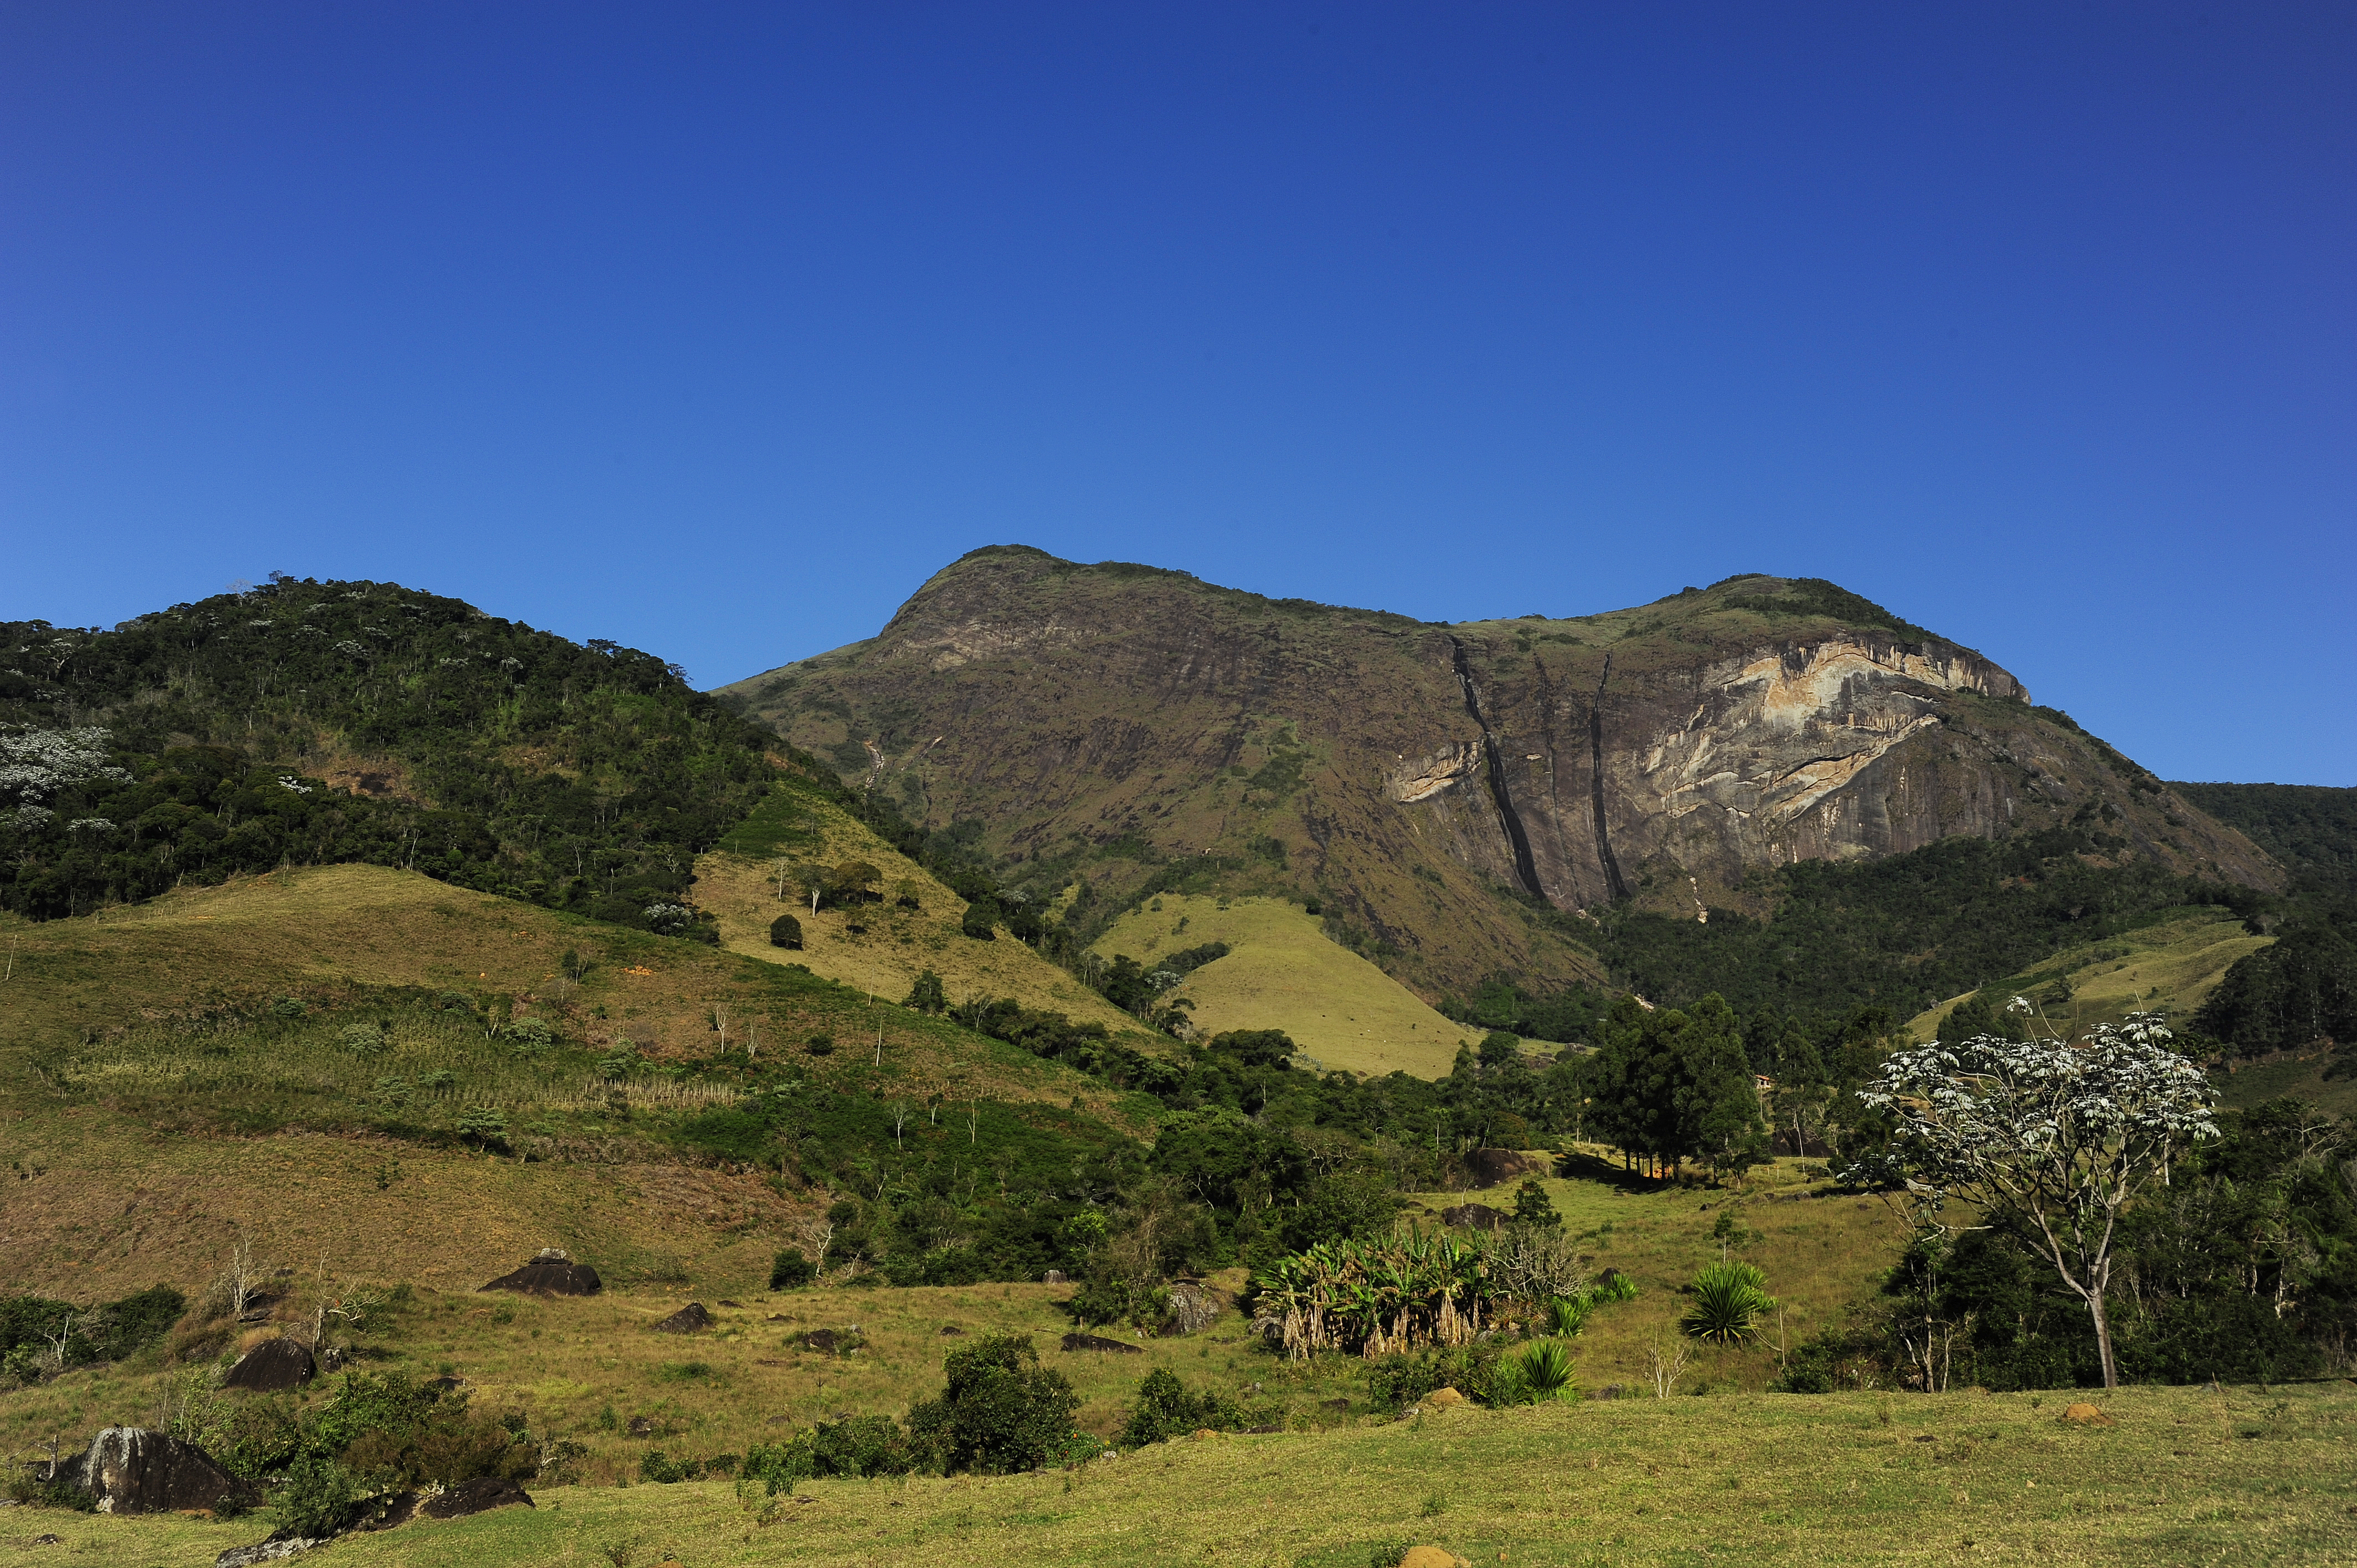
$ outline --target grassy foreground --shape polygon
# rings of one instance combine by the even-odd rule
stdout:
[[[2046,1563],[2324,1563],[2357,1552],[2357,1393],[2338,1384],[2327,1390],[2128,1390],[2103,1400],[2112,1427],[2068,1424],[2058,1396],[1758,1396],[1601,1402],[1498,1412],[1468,1409],[1361,1430],[1180,1441],[1066,1472],[1009,1477],[815,1482],[774,1509],[717,1483],[543,1490],[538,1507],[353,1539],[331,1548],[336,1564],[1264,1564],[1273,1568],[1354,1568],[1395,1560],[1405,1543],[1431,1541],[1480,1563],[1680,1564],[1727,1560],[1817,1564],[2039,1560]],[[128,1565],[192,1563],[262,1533],[255,1524],[43,1513],[35,1520],[61,1544],[33,1548],[12,1520],[0,1561],[95,1560]]]
[[[1202,1034],[1253,1028],[1282,1028],[1323,1070],[1345,1069],[1379,1076],[1398,1069],[1430,1079],[1449,1073],[1459,1041],[1478,1041],[1480,1032],[1444,1017],[1376,965],[1329,940],[1299,905],[1282,899],[1167,895],[1152,899],[1148,908],[1120,917],[1092,948],[1107,960],[1124,952],[1149,965],[1163,954],[1220,940],[1235,950],[1191,974],[1178,993],[1195,1002],[1193,1020]]]

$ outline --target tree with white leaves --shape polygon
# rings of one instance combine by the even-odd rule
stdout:
[[[2218,1136],[2212,1090],[2201,1068],[2171,1048],[2163,1015],[2132,1012],[2121,1026],[2100,1025],[2077,1042],[2050,1036],[2018,1042],[1982,1035],[1953,1047],[1935,1044],[1895,1053],[1858,1097],[1899,1119],[1889,1147],[1846,1174],[1861,1182],[1900,1180],[1930,1215],[1954,1199],[1976,1210],[1982,1222],[2018,1233],[2088,1305],[2106,1389],[2119,1384],[2105,1304],[2122,1209],[2155,1185],[2165,1186],[2177,1152],[2194,1142]],[[2030,1004],[2017,996],[2007,1009],[2027,1018]]]

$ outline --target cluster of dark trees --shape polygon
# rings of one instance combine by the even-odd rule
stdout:
[[[407,867],[457,884],[639,927],[694,932],[687,894],[694,861],[770,786],[774,737],[690,688],[675,666],[605,641],[578,645],[449,600],[378,583],[297,581],[276,574],[265,585],[161,611],[105,631],[53,628],[40,621],[0,624],[0,908],[48,918],[285,865],[357,861]]]

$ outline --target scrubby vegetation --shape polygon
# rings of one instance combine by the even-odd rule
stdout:
[[[59,628],[38,621],[0,625],[0,908],[47,919],[279,865],[359,862],[414,868],[450,882],[651,929],[696,932],[687,869],[770,785],[774,737],[687,686],[683,672],[650,655],[598,640],[583,645],[388,583],[298,581],[281,575],[254,589],[175,607],[104,631]]]

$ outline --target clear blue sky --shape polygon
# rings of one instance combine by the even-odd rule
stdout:
[[[925,575],[987,542],[1178,566],[1227,585],[1442,618],[1612,608],[1749,569],[1830,577],[1994,657],[2165,777],[2356,784],[2357,6],[2319,5],[1142,6],[15,3],[0,21],[0,618],[104,624],[266,573],[399,580],[576,637],[609,636],[681,661],[707,686],[872,633]]]

